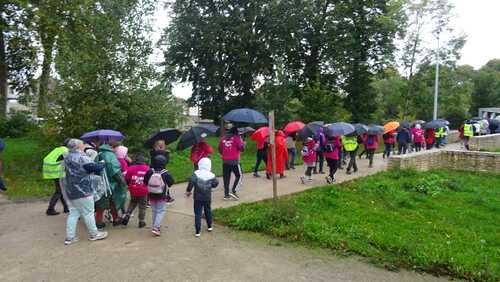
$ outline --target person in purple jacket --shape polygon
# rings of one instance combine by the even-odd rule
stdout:
[[[224,194],[224,200],[239,200],[237,193],[241,188],[242,178],[242,172],[240,164],[240,153],[245,149],[245,144],[242,140],[240,136],[236,127],[229,127],[229,129],[225,136],[221,138],[218,148],[223,160],[223,172]],[[231,173],[234,173],[235,177],[235,181],[232,188],[230,193],[229,187],[230,183]]]

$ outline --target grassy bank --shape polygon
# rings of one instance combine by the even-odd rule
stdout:
[[[45,148],[36,140],[32,138],[18,138],[14,139],[6,139],[6,150],[0,154],[4,164],[4,174],[8,190],[7,194],[10,199],[18,200],[25,199],[46,197],[52,194],[53,190],[53,182],[41,179],[41,172],[42,160],[45,155],[49,153],[52,148]],[[171,161],[167,168],[172,174],[176,182],[184,182],[189,178],[193,170],[193,166],[189,158],[191,150],[177,151],[175,149],[176,144],[172,144],[169,148],[171,152]],[[241,156],[241,164],[244,172],[251,172],[255,164],[256,146],[255,142],[248,141],[246,149]],[[217,152],[212,159],[212,167],[215,174],[222,175],[222,160]],[[219,138],[211,137],[206,140],[216,151]],[[261,164],[261,169],[265,169],[265,165]],[[144,152],[148,153],[146,149]]]
[[[391,171],[340,185],[326,186],[280,199],[278,208],[273,209],[271,201],[248,204],[214,211],[217,221],[237,229],[264,233],[284,240],[297,241],[309,246],[317,246],[332,249],[342,254],[354,253],[369,258],[372,262],[390,269],[396,269],[400,267],[480,281],[498,281],[500,277],[500,205],[500,177],[496,174],[441,171],[422,173],[410,171]]]

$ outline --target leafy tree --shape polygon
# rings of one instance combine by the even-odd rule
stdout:
[[[376,122],[383,122],[391,120],[397,120],[412,119],[415,117],[405,114],[405,106],[406,102],[404,98],[404,94],[408,86],[405,78],[401,76],[397,70],[392,69],[388,69],[376,76],[371,86],[373,88],[376,95],[375,103],[377,109],[373,117]]]
[[[479,108],[484,107],[495,107],[500,106],[500,59],[493,59],[488,62],[485,66],[478,70],[473,80],[474,86],[474,91],[472,95],[471,113],[477,113]]]
[[[264,113],[274,110],[275,112],[275,120],[276,128],[282,127],[291,121],[300,119],[300,116],[303,105],[296,97],[298,89],[295,85],[289,83],[287,84],[276,85],[269,82],[261,86],[256,92],[256,97],[255,101],[256,109]]]
[[[319,82],[309,84],[305,87],[300,95],[300,101],[303,105],[300,110],[300,116],[303,122],[322,121],[328,122],[347,121],[351,119],[351,114],[344,107],[344,97],[324,87]]]
[[[6,112],[7,94],[8,87],[16,91],[21,91],[26,89],[36,70],[36,49],[34,45],[33,18],[33,11],[26,1],[0,1],[0,116],[5,116]]]

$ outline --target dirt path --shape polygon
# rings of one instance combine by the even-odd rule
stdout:
[[[312,250],[276,241],[258,235],[231,231],[223,226],[216,226],[213,233],[204,232],[199,240],[193,236],[192,200],[183,196],[185,185],[179,184],[174,187],[173,192],[176,198],[175,204],[170,207],[164,222],[168,227],[160,238],[153,238],[148,229],[138,229],[134,217],[128,227],[107,228],[111,235],[107,240],[99,242],[87,242],[83,224],[79,226],[80,242],[70,246],[62,245],[65,231],[65,216],[47,217],[44,213],[47,204],[43,202],[14,204],[5,202],[0,204],[0,281],[106,281],[133,281],[144,280],[175,281],[443,281],[447,279],[405,271],[396,273],[372,266],[355,257],[341,258],[322,250]],[[243,202],[257,201],[272,196],[271,182],[261,178],[257,179],[245,174],[244,189],[240,194]],[[315,181],[308,186],[299,184],[298,176],[302,169],[298,169],[279,182],[280,195],[292,193],[324,184],[324,175],[316,175]],[[378,155],[374,169],[366,169],[366,160],[360,161],[360,173],[347,177],[344,171],[339,171],[338,180],[342,181],[375,173],[385,168],[385,161]],[[214,194],[214,207],[223,207],[239,203],[222,201],[222,187]],[[150,222],[149,209],[147,221]]]

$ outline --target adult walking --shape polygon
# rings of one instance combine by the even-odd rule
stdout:
[[[426,149],[429,150],[434,146],[435,138],[435,130],[432,128],[428,128],[425,130],[424,137],[425,137]]]
[[[396,141],[396,137],[397,133],[395,131],[391,131],[386,133],[383,135],[383,138],[385,149],[384,148],[383,158],[387,157],[388,158],[389,158],[392,152],[392,150]]]
[[[121,218],[118,212],[123,209],[126,200],[127,186],[124,177],[122,173],[120,164],[111,146],[107,144],[102,144],[100,140],[95,140],[94,142],[98,151],[98,161],[104,161],[107,179],[109,183],[111,192],[111,196],[106,196],[100,199],[96,204],[96,223],[99,228],[104,228],[105,224],[103,221],[104,210],[109,209],[111,210],[113,225],[121,225]]]
[[[91,184],[91,181],[87,178],[88,174],[95,173],[100,171],[105,167],[102,165],[96,165],[89,157],[84,154],[84,145],[83,141],[76,139],[70,139],[68,143],[69,152],[64,159],[65,175],[63,189],[65,195],[69,203],[69,215],[66,224],[66,238],[63,244],[68,245],[75,243],[78,239],[76,236],[76,229],[79,218],[82,217],[87,228],[90,241],[102,240],[108,236],[107,232],[100,232],[97,228],[94,215],[94,191]],[[92,164],[94,171],[89,171],[84,168],[87,164]]]
[[[346,172],[347,174],[351,174],[351,169],[353,169],[355,173],[356,171],[357,173],[358,169],[356,162],[357,151],[359,146],[358,144],[363,142],[362,138],[361,137],[354,134],[350,135],[348,135],[343,137],[342,142],[344,149],[344,151],[348,154],[350,159],[347,167]]]
[[[60,146],[53,149],[43,160],[43,166],[42,171],[43,179],[52,180],[54,183],[55,189],[53,194],[50,200],[46,213],[48,216],[52,216],[60,214],[60,213],[56,211],[55,207],[58,201],[61,201],[63,208],[64,213],[69,213],[69,209],[67,204],[62,194],[60,183],[60,179],[64,177],[64,168],[63,163],[64,159],[64,155],[68,152],[68,148],[65,146]]]
[[[367,137],[366,144],[366,148],[367,154],[369,161],[369,168],[372,168],[373,166],[373,161],[375,152],[378,147],[379,143],[379,136],[375,134],[369,134]]]
[[[463,126],[463,138],[464,148],[465,146],[466,150],[470,150],[469,143],[470,138],[474,136],[474,129],[473,125],[468,122],[466,122]]]
[[[225,136],[223,136],[220,140],[218,148],[223,160],[223,171],[224,193],[224,200],[239,200],[237,193],[241,188],[242,178],[242,173],[240,163],[240,153],[245,149],[245,144],[242,140],[240,136],[236,127],[228,126],[228,130]],[[235,180],[231,190],[229,189],[231,177],[231,173],[235,175]]]
[[[324,153],[329,170],[329,174],[326,178],[326,183],[330,184],[336,181],[335,174],[340,165],[339,154],[342,146],[339,136],[329,136],[327,142],[325,146],[325,153]]]
[[[267,140],[260,140],[258,141],[257,142],[256,163],[254,167],[254,174],[253,172],[254,177],[261,177],[258,173],[261,162],[263,162],[267,167],[267,160],[268,144]]]
[[[424,134],[424,130],[422,129],[420,124],[416,124],[414,128],[412,128],[411,133],[412,131],[413,142],[416,152],[420,152],[423,147],[423,145],[425,142]]]
[[[295,133],[288,135],[286,138],[286,143],[288,154],[288,159],[286,162],[286,169],[290,169],[294,170],[295,168],[295,161],[297,152],[296,151],[296,134]]]
[[[408,146],[411,142],[411,137],[412,137],[409,129],[404,127],[400,129],[397,134],[398,150],[398,155],[405,154],[407,153],[408,147]]]

